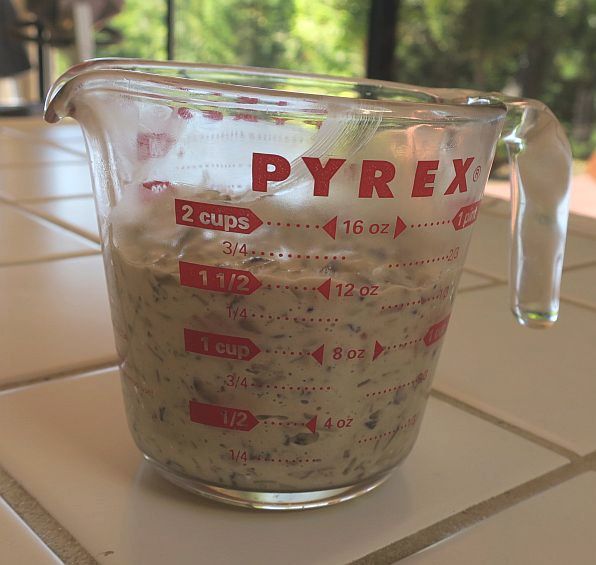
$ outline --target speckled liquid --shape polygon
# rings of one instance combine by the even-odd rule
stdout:
[[[174,198],[197,198],[197,188],[169,185],[159,190],[129,190],[113,210],[105,250],[112,310],[127,413],[133,437],[143,453],[178,474],[221,487],[268,492],[295,492],[334,488],[358,483],[393,467],[409,453],[417,435],[442,341],[432,339],[432,329],[448,319],[467,239],[450,226],[428,233],[420,230],[405,243],[372,237],[331,239],[319,229],[331,215],[325,208],[288,211],[281,196],[252,201],[250,208],[267,222],[250,235],[180,226],[175,223]],[[180,285],[179,261],[251,272],[262,283],[251,295],[211,291]],[[250,359],[233,359],[188,352],[183,333],[188,330],[249,339],[260,351]],[[189,402],[249,412],[259,421],[250,429],[227,429],[190,420]],[[374,202],[367,214],[367,221],[394,219],[383,203]],[[200,193],[202,202],[222,202],[221,194],[205,189]],[[302,228],[276,225],[280,217]],[[329,298],[317,289],[329,280]]]

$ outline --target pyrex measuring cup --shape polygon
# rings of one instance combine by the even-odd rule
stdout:
[[[82,124],[89,150],[126,409],[133,438],[147,459],[171,481],[211,498],[256,508],[306,508],[345,500],[376,487],[411,450],[419,428],[473,226],[501,130],[512,162],[514,205],[512,272],[513,310],[521,323],[544,328],[556,320],[567,214],[570,155],[566,137],[548,109],[536,102],[460,90],[432,90],[376,81],[323,78],[280,71],[106,59],[79,65],[60,78],[48,97],[46,119],[51,122],[70,115]]]

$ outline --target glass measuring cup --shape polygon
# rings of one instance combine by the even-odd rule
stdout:
[[[506,143],[512,165],[513,207],[512,308],[520,323],[545,328],[556,320],[566,225],[571,158],[568,143],[555,117],[541,103],[470,91],[427,89],[377,81],[335,79],[268,70],[126,60],[101,60],[79,64],[60,78],[49,94],[45,117],[50,123],[70,115],[81,123],[88,147],[126,409],[131,433],[144,456],[168,479],[192,491],[224,502],[257,508],[286,509],[322,506],[348,499],[376,487],[411,450],[419,428],[470,237],[499,136]]]

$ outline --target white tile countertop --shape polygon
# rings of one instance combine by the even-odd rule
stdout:
[[[596,219],[572,218],[565,263],[560,321],[549,331],[531,331],[518,327],[510,313],[506,281],[508,226],[506,202],[488,198],[481,209],[421,432],[413,452],[382,486],[355,500],[325,509],[280,513],[239,510],[193,496],[163,481],[143,460],[128,432],[122,401],[90,183],[80,132],[75,123],[48,127],[39,118],[0,120],[0,407],[0,564],[91,563],[132,565],[218,563],[311,565],[362,564],[449,565],[596,564],[596,409]]]

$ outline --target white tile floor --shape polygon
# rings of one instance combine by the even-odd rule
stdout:
[[[509,268],[509,255],[510,223],[507,217],[494,215],[490,212],[493,208],[489,208],[489,213],[481,214],[474,228],[474,234],[468,252],[465,266],[476,272],[483,273],[507,281]],[[567,267],[596,262],[596,244],[593,239],[573,234],[568,234],[564,265]]]
[[[92,197],[82,197],[44,201],[24,204],[25,208],[30,211],[59,225],[71,230],[98,243],[100,240],[94,201]]]
[[[596,473],[588,472],[529,500],[523,502],[427,550],[401,561],[401,565],[444,565],[448,564],[467,565],[528,565],[532,564],[549,565],[559,565],[566,563],[576,565],[593,565],[596,561],[594,542],[594,525],[596,521]]]
[[[0,265],[16,264],[81,255],[89,255],[98,253],[99,249],[98,245],[49,222],[35,217],[7,204],[0,204],[0,239],[3,243],[0,247]]]
[[[86,161],[85,147],[78,124],[73,122],[61,124],[61,127],[54,127],[48,124],[40,129],[38,124],[27,123],[27,121],[17,121],[13,120],[8,127],[1,128],[6,136],[23,141],[44,142],[55,145],[67,150]]]
[[[506,277],[508,223],[505,204],[493,200],[483,207],[467,265],[473,271],[464,274],[437,375],[436,388],[452,396],[454,405],[432,398],[415,451],[384,486],[357,500],[328,509],[282,516],[234,510],[189,496],[161,480],[142,461],[127,432],[117,374],[110,369],[80,376],[82,371],[116,361],[96,230],[87,164],[81,155],[82,142],[76,125],[46,126],[35,120],[3,120],[0,127],[0,215],[0,328],[0,464],[31,494],[30,505],[42,504],[98,562],[136,564],[215,562],[322,564],[346,563],[412,535],[424,546],[424,531],[441,520],[456,521],[472,505],[489,500],[567,463],[561,452],[579,461],[596,449],[594,338],[596,331],[596,250],[593,223],[577,222],[569,240],[566,267],[573,266],[563,284],[564,301],[559,326],[546,332],[533,332],[516,327],[509,312],[506,286],[498,282]],[[537,554],[545,564],[552,556],[573,555],[578,563],[596,553],[596,542],[585,524],[593,524],[594,473],[588,473],[512,506],[411,559],[413,564],[529,563],[524,543],[533,548],[549,538]],[[53,555],[41,544],[42,558],[12,557],[40,544],[0,500],[0,521],[10,519],[0,524],[0,562],[40,562]],[[2,541],[2,533],[16,527],[17,548]],[[367,563],[388,563],[381,549]],[[503,428],[498,419],[520,427],[519,434]],[[541,446],[526,438],[539,435]],[[36,382],[53,374],[51,382]],[[482,419],[469,413],[479,409]]]
[[[596,309],[596,265],[569,271],[563,279],[561,292],[563,297],[573,300]],[[596,247],[596,240],[594,243]]]
[[[486,277],[485,277],[467,272],[464,272],[461,277],[459,282],[458,291],[466,291],[472,289],[480,288],[486,286],[494,285],[494,281]]]
[[[0,386],[21,380],[27,380],[49,374],[75,370],[115,361],[116,357],[101,255],[90,257],[81,257],[16,266],[0,269],[0,309],[2,316],[3,338],[0,342]]]
[[[87,162],[77,162],[73,163],[57,163],[53,164],[35,163],[27,167],[0,167],[0,196],[9,200],[23,202],[82,196],[91,196],[92,192],[89,168]]]
[[[596,312],[566,303],[562,304],[559,322],[551,329],[542,331],[531,331],[517,325],[509,309],[508,287],[502,286],[467,292],[458,297],[435,378],[435,388],[579,453],[584,454],[596,449],[596,419],[594,405],[596,397],[596,383],[594,363]]]

